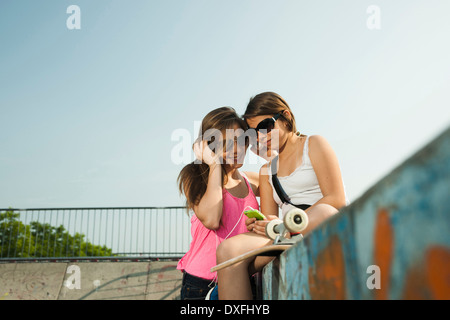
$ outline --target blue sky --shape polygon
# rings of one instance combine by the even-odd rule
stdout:
[[[448,41],[450,2],[443,1],[345,1],[259,0],[203,1],[194,0],[142,1],[35,1],[5,0],[0,3],[0,118],[1,122],[0,155],[0,207],[161,206],[184,204],[177,191],[176,178],[183,165],[173,164],[170,153],[176,144],[170,137],[176,129],[186,129],[195,137],[194,124],[213,108],[230,105],[242,114],[250,97],[264,91],[275,91],[285,98],[293,110],[302,133],[323,135],[338,155],[349,199],[354,200],[372,185],[450,125],[450,45]],[[81,30],[69,30],[66,26],[67,6],[77,4],[81,10]],[[381,30],[369,30],[366,25],[368,5],[378,5],[381,13]],[[260,166],[246,164],[243,169],[256,171]]]

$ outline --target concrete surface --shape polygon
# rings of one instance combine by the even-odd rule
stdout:
[[[369,190],[360,198],[309,234],[301,241],[264,268],[263,273],[263,299],[450,299],[450,128],[403,163]]]
[[[182,274],[176,268],[177,261],[153,261],[145,262],[64,262],[0,263],[0,300],[125,300],[168,300],[179,299]]]

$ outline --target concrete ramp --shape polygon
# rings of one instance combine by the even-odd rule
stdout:
[[[177,261],[151,261],[149,262],[64,262],[4,263],[0,263],[0,300],[170,300],[179,299],[182,275],[180,271],[176,269]]]
[[[265,267],[263,274],[263,299],[450,299],[450,128],[441,135],[410,158],[369,190],[356,201],[309,234],[300,242]]]

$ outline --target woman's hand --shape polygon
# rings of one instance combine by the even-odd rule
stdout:
[[[246,226],[248,231],[253,231],[253,229],[255,225],[256,218],[247,218],[245,222]]]
[[[266,236],[265,229],[266,226],[271,220],[278,219],[278,216],[274,215],[268,215],[265,220],[256,220],[256,218],[249,218],[246,220],[247,230],[250,231],[254,232],[257,234],[261,235]]]
[[[218,155],[217,155],[210,149],[208,145],[208,141],[204,140],[198,140],[200,141],[196,141],[193,147],[196,158],[197,159],[201,161],[210,166],[217,164],[220,164],[220,160]]]

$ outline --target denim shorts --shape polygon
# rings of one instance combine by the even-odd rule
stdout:
[[[180,300],[204,300],[206,296],[212,287],[214,287],[214,281],[205,279],[194,276],[186,272],[183,272],[183,277],[182,282]]]

